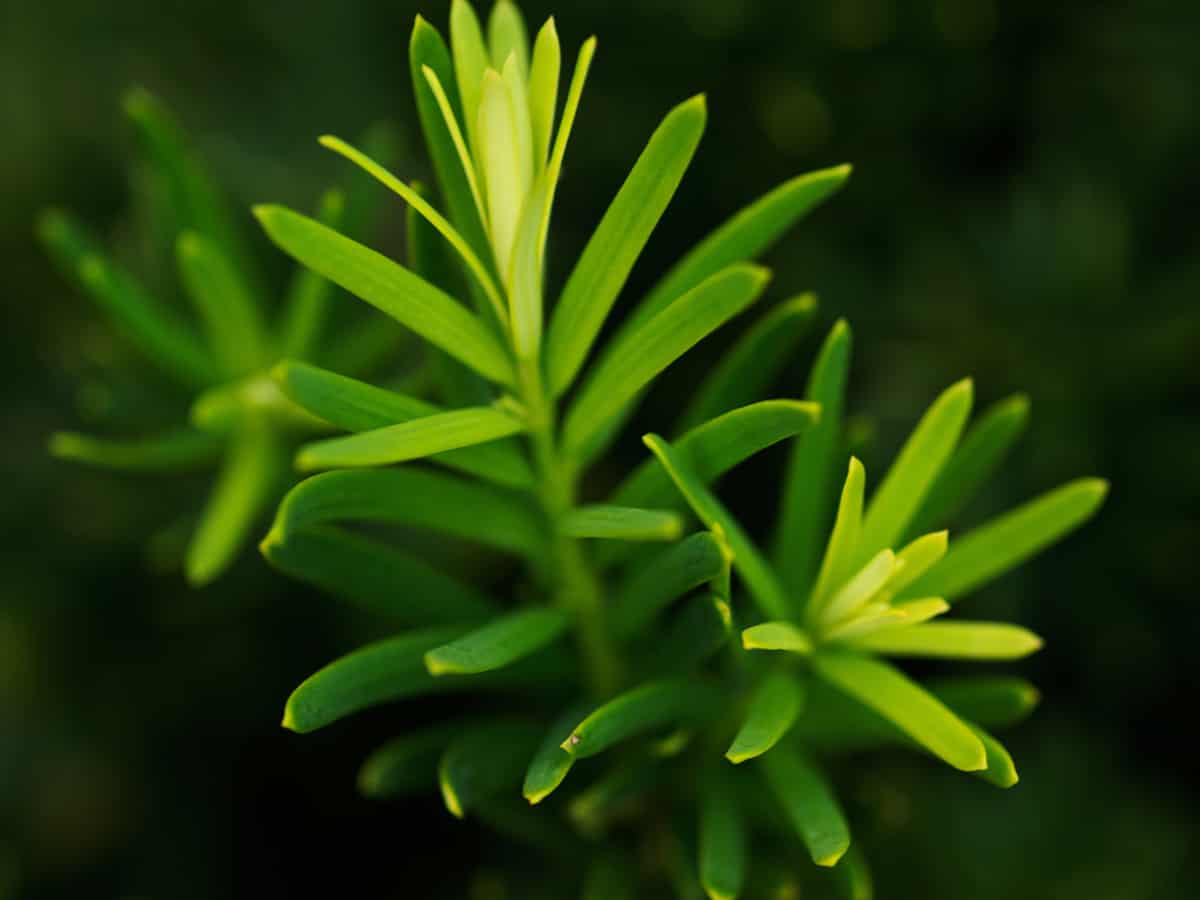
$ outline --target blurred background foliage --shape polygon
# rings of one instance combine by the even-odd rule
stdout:
[[[850,160],[857,168],[848,188],[773,253],[776,295],[817,289],[826,319],[845,314],[857,329],[851,406],[864,414],[865,464],[874,475],[934,393],[963,374],[974,375],[981,405],[1020,389],[1033,396],[1032,429],[965,524],[1079,474],[1108,476],[1114,489],[1102,516],[1079,535],[972,601],[970,614],[1025,622],[1047,637],[1048,648],[1023,667],[1045,690],[1035,719],[1008,737],[1024,778],[1007,794],[901,755],[848,761],[844,785],[884,897],[1189,898],[1200,878],[1194,754],[1185,734],[1200,677],[1194,557],[1199,544],[1200,234],[1191,217],[1200,200],[1200,6],[1191,2],[1036,2],[1021,0],[577,0],[558,10],[539,0],[523,5],[531,22],[556,11],[567,48],[596,32],[601,42],[556,212],[551,284],[579,249],[663,111],[692,92],[708,91],[712,122],[694,167],[636,272],[627,301],[713,223],[791,174]],[[31,237],[35,213],[50,202],[76,210],[134,259],[147,258],[120,93],[142,83],[174,107],[240,205],[269,199],[303,207],[345,171],[314,139],[326,131],[353,138],[380,116],[396,121],[408,147],[402,173],[423,176],[406,61],[407,34],[417,10],[443,27],[448,3],[135,0],[6,0],[0,11],[0,259],[3,263],[4,538],[0,558],[0,897],[427,896],[436,884],[450,896],[490,896],[487,872],[505,848],[426,801],[382,806],[356,797],[352,777],[364,752],[397,730],[401,712],[386,709],[307,738],[277,728],[286,692],[325,660],[388,628],[272,575],[251,555],[217,586],[193,593],[165,565],[177,550],[169,526],[178,510],[196,507],[205,481],[114,476],[51,462],[43,450],[48,433],[71,424],[143,422],[179,406],[142,377],[85,302],[53,272]],[[747,521],[775,504],[777,457],[735,477],[727,494]],[[721,348],[720,339],[669,374],[636,423],[653,428]],[[375,244],[400,253],[403,217],[397,202]],[[620,450],[630,462],[644,453],[632,430]],[[788,390],[799,393],[808,358],[798,360]],[[287,265],[259,241],[280,280]]]

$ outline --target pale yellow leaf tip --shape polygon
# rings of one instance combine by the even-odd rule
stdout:
[[[837,865],[849,848],[849,841],[847,843],[828,855],[818,858],[814,858],[815,864],[822,867],[832,867]]]

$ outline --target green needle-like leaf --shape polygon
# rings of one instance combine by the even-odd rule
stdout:
[[[297,456],[297,467],[303,471],[324,469],[388,465],[414,460],[457,449],[487,443],[525,431],[525,424],[510,413],[494,407],[476,407],[448,411],[346,437],[324,440],[306,445]]]
[[[925,685],[932,693],[961,716],[984,727],[1005,728],[1016,724],[1028,717],[1040,702],[1040,694],[1036,687],[1024,679],[1008,676],[972,676],[937,679]]]
[[[742,644],[746,650],[782,651],[805,655],[811,654],[813,650],[813,642],[807,633],[797,625],[783,621],[774,621],[757,624],[742,631]]]
[[[213,463],[219,458],[224,442],[223,438],[206,432],[182,429],[149,438],[133,440],[109,440],[71,432],[57,432],[49,440],[49,452],[57,458],[107,468],[140,471],[168,471],[199,467]]]
[[[1018,783],[1019,777],[1013,759],[1002,743],[981,728],[968,721],[967,724],[974,732],[984,746],[987,756],[987,768],[975,774],[982,779],[1002,789],[1009,789]]]
[[[809,293],[779,305],[766,314],[742,335],[695,391],[687,408],[676,426],[677,431],[684,432],[744,404],[760,399],[791,358],[796,345],[811,325],[816,311],[816,298]]]
[[[728,602],[714,595],[706,595],[686,603],[648,647],[644,671],[654,677],[682,674],[695,670],[727,644],[732,633],[732,617]]]
[[[430,650],[424,657],[427,670],[435,676],[476,674],[505,667],[535,652],[556,639],[564,632],[568,624],[568,618],[562,610],[551,608],[531,608],[506,615],[449,643]]]
[[[567,147],[579,106],[582,93],[596,48],[596,39],[592,37],[585,41],[579,52],[564,106],[563,112],[547,169],[548,192],[543,207],[539,244],[539,258],[544,256],[554,198]]]
[[[891,575],[896,565],[895,555],[889,548],[876,553],[862,568],[831,596],[820,617],[822,623],[826,625],[837,623],[863,610],[880,591]]]
[[[873,900],[875,895],[872,878],[864,856],[857,845],[853,845],[833,871],[836,885],[842,900]]]
[[[852,654],[821,653],[812,657],[812,664],[817,674],[834,686],[885,718],[918,743],[953,767],[963,771],[978,771],[986,768],[986,752],[976,735],[944,704],[889,664]]]
[[[213,580],[229,565],[246,540],[257,520],[274,496],[286,469],[283,454],[269,426],[259,419],[250,419],[242,424],[234,435],[219,476],[188,547],[185,562],[186,575],[193,585],[203,585]]]
[[[714,773],[707,778],[701,796],[699,834],[699,870],[700,880],[709,900],[734,900],[741,893],[745,879],[746,847],[747,839],[746,828],[738,803],[737,794]]]
[[[511,0],[497,0],[492,9],[488,23],[488,43],[493,67],[499,71],[511,55],[517,62],[522,79],[528,78],[530,59],[527,29],[519,9]]]
[[[1040,649],[1043,640],[1026,629],[1009,624],[977,622],[936,622],[878,632],[849,640],[854,646],[886,655],[987,660],[1009,660],[1023,658]]]
[[[386,257],[308,218],[281,207],[259,206],[254,211],[274,242],[295,258],[387,314],[465,364],[492,380],[507,384],[513,381],[512,365],[503,348],[480,320],[447,295]]]
[[[973,395],[972,382],[966,379],[950,387],[931,405],[906,442],[868,505],[863,521],[856,561],[861,564],[884,548],[892,547],[901,540],[931,485],[953,452],[970,413]]]
[[[791,675],[784,673],[774,673],[766,677],[756,689],[743,722],[725,755],[730,762],[738,764],[762,755],[773,748],[792,727],[801,711],[804,700],[804,687]]]
[[[1108,491],[1107,481],[1086,477],[1069,483],[992,520],[955,541],[946,557],[907,589],[906,596],[938,595],[952,603],[1008,571],[1055,542],[1082,524],[1098,510]]]
[[[253,297],[237,272],[215,243],[195,232],[185,232],[179,239],[177,247],[181,279],[205,327],[214,355],[220,362],[227,376],[233,378],[250,374],[265,361],[265,340],[263,324]]]
[[[376,798],[424,792],[437,788],[437,763],[452,740],[473,724],[455,721],[412,732],[387,742],[371,753],[359,770],[357,781],[359,790],[364,796]]]
[[[472,135],[478,99],[473,100],[471,119],[466,116],[455,77],[456,67],[439,32],[418,14],[415,22],[410,43],[410,73],[423,134],[450,217],[476,254],[484,254],[488,246],[478,185],[472,187],[464,163],[470,158],[465,148],[460,153],[448,123],[466,122]],[[425,73],[428,68],[443,90],[450,115],[445,115],[429,79]],[[476,90],[481,82],[477,81],[471,86]],[[481,80],[483,67],[478,73]]]
[[[425,670],[423,653],[462,634],[465,628],[461,626],[445,626],[410,633],[366,646],[329,664],[305,680],[288,698],[282,723],[285,728],[300,733],[308,733],[359,711],[381,703],[431,691],[437,686],[437,680]]]
[[[319,341],[327,319],[329,304],[334,292],[332,283],[306,267],[300,267],[296,272],[284,303],[281,325],[280,351],[284,357],[301,358],[311,357]],[[322,196],[316,220],[336,231],[345,227],[345,199],[339,191],[328,191]]]
[[[675,541],[682,535],[683,520],[675,512],[604,505],[591,505],[574,508],[562,518],[559,527],[561,533],[568,537],[608,539],[631,541]]]
[[[961,443],[930,488],[909,532],[919,533],[944,524],[971,499],[991,475],[1025,429],[1029,415],[1029,399],[1024,395],[1016,395],[993,405],[968,430]]]
[[[575,758],[586,758],[599,754],[613,745],[636,735],[702,719],[717,706],[713,687],[687,679],[668,679],[643,684],[605,703],[577,724],[560,746]]]
[[[561,68],[561,47],[553,16],[540,29],[534,44],[529,84],[530,111],[533,140],[534,159],[539,172],[545,168],[548,160],[556,110]]]
[[[764,613],[773,618],[786,618],[790,605],[787,596],[772,570],[737,521],[696,476],[685,458],[658,435],[646,435],[643,440],[659,461],[697,516],[708,528],[720,530],[734,554],[734,565]]]
[[[914,540],[904,547],[896,556],[897,564],[886,586],[886,593],[890,598],[902,593],[941,560],[946,554],[948,547],[948,532],[941,531],[924,535]]]
[[[554,395],[560,395],[571,385],[645,244],[673,196],[691,160],[704,129],[706,113],[703,97],[694,98],[673,109],[655,132],[585,248],[558,301],[547,336],[546,361],[549,384]]]
[[[756,300],[770,279],[765,269],[741,264],[712,277],[610,348],[594,368],[567,415],[563,432],[564,448],[569,452],[580,452],[608,420],[612,418],[656,376],[695,345]]]
[[[42,214],[37,224],[37,233],[50,256],[66,277],[79,285],[96,303],[116,328],[165,373],[191,388],[206,387],[220,380],[221,374],[210,353],[173,311],[144,291],[134,279],[110,263],[101,255],[93,238],[77,223],[61,211],[49,210]]]
[[[480,98],[485,73],[491,62],[481,26],[474,10],[468,0],[452,0],[450,12],[450,33],[453,68],[462,104],[463,119],[466,124],[472,148],[477,155],[480,144],[478,132]]]
[[[481,181],[484,173],[477,170],[465,137],[460,128],[452,102],[436,72],[427,66],[422,69],[422,76],[425,80],[442,117],[445,132],[457,154],[463,176],[479,217],[486,227],[488,221],[487,206],[482,194]]]
[[[575,725],[585,718],[594,708],[594,703],[575,703],[557,718],[545,735],[526,772],[522,791],[525,798],[532,806],[540,803],[562,783],[575,761],[575,757],[560,746],[570,735]]]
[[[457,818],[461,818],[478,804],[503,791],[519,784],[527,761],[537,746],[539,731],[535,725],[519,721],[504,721],[482,725],[465,731],[454,739],[443,754],[438,767],[438,781],[446,808]]]
[[[488,210],[488,222],[498,270],[503,274],[509,270],[523,199],[527,193],[528,183],[515,138],[518,127],[514,116],[514,101],[500,73],[494,69],[488,69],[484,76],[479,109],[479,159],[483,168]]]
[[[842,490],[834,524],[808,608],[810,617],[815,617],[823,611],[831,594],[842,586],[852,571],[861,529],[863,503],[865,487],[865,471],[860,461],[852,457]]]
[[[540,213],[548,188],[545,175],[539,177],[533,190],[526,201],[514,250],[510,285],[510,311],[514,349],[519,360],[535,365],[540,351],[543,325],[543,300],[542,269],[538,239]]]
[[[705,583],[719,577],[727,564],[720,542],[710,532],[700,532],[676,543],[633,572],[617,592],[609,616],[609,623],[615,634],[623,638],[632,637],[647,627],[658,613],[674,600]]]
[[[633,328],[715,273],[733,264],[755,258],[765,251],[803,216],[842,186],[851,172],[850,166],[843,165],[798,176],[781,185],[738,212],[692,249],[652,290],[640,304],[624,327]]]
[[[324,526],[293,532],[285,542],[271,537],[261,543],[260,549],[271,564],[288,575],[349,599],[366,609],[407,625],[418,626],[434,624],[482,621],[495,612],[493,604],[475,590],[434,568],[417,556],[398,548],[334,527]]]
[[[773,557],[783,583],[793,597],[806,597],[812,589],[820,563],[833,497],[827,487],[845,463],[841,444],[844,398],[851,352],[851,333],[848,325],[842,320],[836,323],[822,346],[807,384],[805,399],[821,405],[820,423],[795,444],[786,472],[780,517],[776,532]]]
[[[407,469],[330,472],[309,478],[292,489],[282,501],[267,540],[288,540],[295,531],[324,523],[349,520],[415,526],[531,557],[543,551],[545,537],[537,513],[514,494],[482,484],[434,472]]]
[[[306,411],[336,427],[355,432],[368,431],[440,414],[443,409],[412,397],[384,389],[306,364],[288,361],[280,364],[272,372],[274,379],[289,399]],[[470,473],[508,487],[529,488],[534,485],[534,476],[527,459],[517,444],[506,440],[500,440],[437,454],[432,459],[446,466]]]
[[[821,773],[805,758],[790,747],[779,746],[760,760],[758,764],[772,793],[777,797],[789,820],[818,866],[830,867],[836,865],[850,846],[850,832],[844,816],[830,787]]]

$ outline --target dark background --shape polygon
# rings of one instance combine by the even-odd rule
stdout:
[[[973,374],[981,405],[1021,389],[1033,396],[1032,427],[968,522],[1081,474],[1110,477],[1114,489],[1100,517],[1065,544],[972,600],[970,614],[1011,616],[1045,635],[1048,648],[1024,665],[1046,696],[1034,719],[1008,736],[1023,782],[1006,794],[903,755],[853,759],[844,782],[885,897],[1189,898],[1198,884],[1195,749],[1186,736],[1195,716],[1197,612],[1200,231],[1200,6],[1194,3],[832,0],[577,0],[556,11],[566,57],[592,32],[601,44],[575,133],[555,220],[554,277],[580,247],[662,113],[694,91],[709,93],[710,126],[694,166],[634,276],[627,300],[723,216],[790,175],[848,160],[857,168],[849,186],[772,253],[776,298],[811,287],[821,293],[824,325],[845,314],[857,330],[851,408],[878,416],[865,463],[876,474],[925,405],[950,381]],[[345,169],[313,140],[324,131],[352,137],[381,116],[397,121],[410,149],[402,173],[422,174],[405,53],[415,6],[406,2],[305,2],[6,0],[0,11],[0,249],[3,277],[3,478],[0,609],[0,897],[422,896],[431,878],[455,886],[499,849],[430,802],[383,806],[356,798],[352,776],[362,754],[397,726],[391,709],[303,738],[276,727],[286,693],[314,668],[384,628],[271,575],[252,553],[217,587],[191,593],[161,564],[169,539],[147,555],[143,540],[199,501],[207,479],[117,477],[50,462],[42,450],[49,431],[86,422],[88,410],[145,406],[136,377],[109,395],[98,386],[120,355],[90,308],[53,273],[31,238],[34,214],[49,202],[71,207],[117,241],[128,238],[130,138],[118,106],[124,88],[143,83],[175,108],[240,204],[272,199],[304,207]],[[719,338],[665,380],[637,425],[653,428],[722,345]],[[735,482],[744,515],[774,507],[770,461]],[[396,250],[400,244],[398,204],[377,243]],[[797,394],[816,338],[780,392]],[[449,4],[434,1],[421,11],[443,28]],[[552,10],[540,1],[524,7],[532,23]],[[619,452],[639,458],[633,431]]]

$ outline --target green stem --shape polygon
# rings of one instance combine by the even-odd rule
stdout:
[[[572,613],[577,623],[576,633],[584,658],[592,691],[600,698],[616,693],[622,678],[620,661],[610,641],[604,619],[603,599],[599,583],[578,541],[563,535],[558,525],[574,505],[576,492],[575,474],[561,457],[555,439],[555,406],[547,394],[539,365],[534,360],[522,360],[519,364],[522,398],[527,410],[530,437],[536,466],[539,473],[539,498],[552,530],[552,564],[556,573],[555,602]]]

